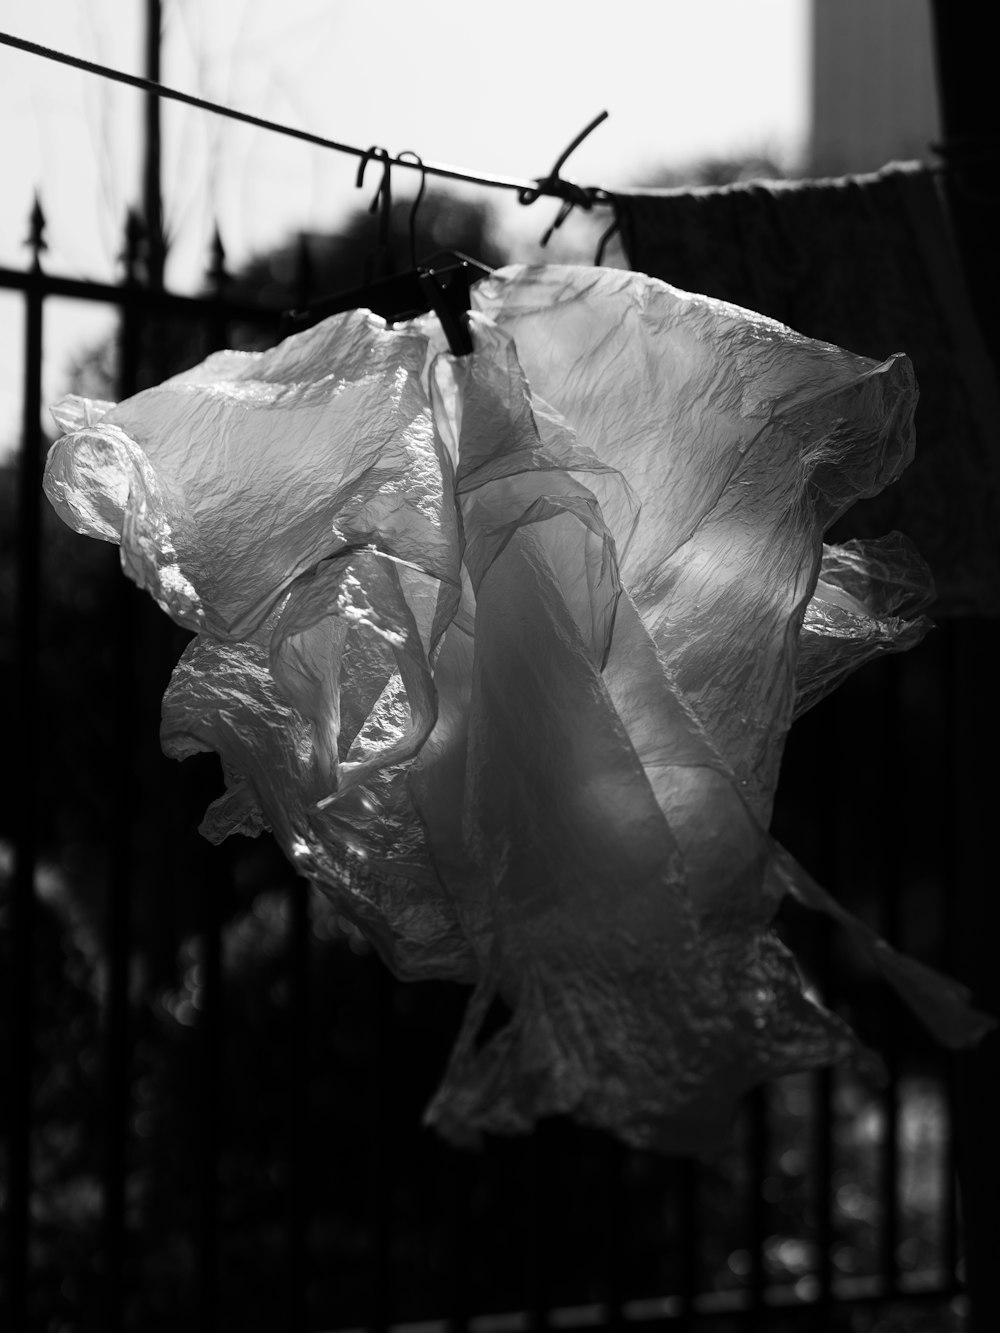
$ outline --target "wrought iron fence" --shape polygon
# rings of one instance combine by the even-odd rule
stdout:
[[[168,371],[177,344],[192,362],[211,347],[276,336],[278,312],[231,296],[218,244],[203,297],[172,296],[143,282],[140,232],[127,229],[123,282],[111,285],[52,277],[42,269],[43,217],[35,206],[27,271],[0,270],[0,286],[17,295],[25,322],[21,450],[4,486],[14,537],[4,545],[5,580],[14,591],[8,766],[12,783],[1,922],[11,1071],[2,1092],[7,1148],[3,1193],[8,1328],[53,1330],[468,1329],[483,1333],[637,1325],[710,1329],[961,1329],[966,1307],[956,1189],[956,1070],[821,923],[787,914],[814,986],[885,1055],[884,1086],[846,1069],[791,1077],[752,1095],[723,1158],[704,1164],[637,1153],[568,1123],[546,1122],[530,1140],[490,1142],[478,1155],[453,1152],[420,1128],[420,1113],[440,1072],[466,996],[459,986],[397,984],[324,900],[310,894],[266,841],[211,849],[193,831],[216,780],[209,761],[172,766],[156,751],[157,702],[184,637],[118,574],[113,554],[63,535],[41,504],[43,325],[50,300],[100,302],[119,313],[117,394],[128,395]],[[983,689],[976,654],[991,645],[951,626],[905,657],[871,665],[793,729],[775,811],[778,836],[848,904],[913,953],[968,975],[969,926],[961,920],[962,877],[977,870],[970,754],[969,688]],[[978,1153],[985,1126],[968,1123],[971,1148]]]

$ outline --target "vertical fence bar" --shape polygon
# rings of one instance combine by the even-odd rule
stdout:
[[[118,726],[124,742],[109,838],[109,859],[104,916],[104,941],[107,980],[104,1007],[103,1056],[104,1106],[103,1240],[102,1269],[104,1288],[104,1330],[108,1333],[121,1333],[125,1319],[127,1138],[130,1091],[130,1043],[129,987],[131,944],[131,892],[133,880],[133,843],[138,812],[134,766],[136,757],[134,639],[136,627],[135,590],[121,573],[117,582],[116,655]],[[125,223],[125,277],[119,347],[119,395],[124,398],[135,392],[140,378],[142,314],[135,274],[142,226],[132,212]]]
[[[689,1156],[678,1161],[679,1175],[680,1255],[680,1276],[679,1293],[683,1327],[689,1326],[693,1318],[701,1280],[701,1250],[702,1244],[700,1198],[701,1168],[698,1162]]]
[[[206,1333],[211,1333],[218,1328],[219,1311],[218,1172],[220,1142],[219,1119],[219,1092],[221,1049],[220,1012],[222,997],[221,934],[221,904],[217,885],[209,879],[202,897],[203,918],[200,957],[202,971],[200,1039],[202,1114],[199,1181],[199,1238],[196,1279],[199,1329]]]
[[[906,800],[904,786],[907,767],[902,758],[902,697],[903,675],[900,660],[891,656],[881,664],[883,675],[882,707],[883,737],[882,769],[885,780],[884,807],[887,832],[881,878],[882,884],[879,907],[882,934],[891,946],[899,945],[901,878],[899,868],[899,852],[892,844],[893,831],[905,841]],[[886,1026],[884,1060],[888,1081],[883,1095],[884,1137],[880,1147],[880,1265],[884,1296],[891,1298],[898,1292],[899,1202],[900,1034],[894,1011],[890,1006]]]
[[[749,1200],[750,1252],[750,1328],[763,1328],[763,1315],[767,1282],[766,1246],[768,1223],[768,1210],[766,1192],[769,1146],[768,1102],[766,1086],[758,1086],[751,1091],[747,1103],[747,1113],[749,1120],[748,1151],[750,1158],[750,1196]]]
[[[549,1262],[551,1255],[550,1235],[553,1221],[554,1169],[553,1151],[555,1142],[556,1126],[551,1120],[541,1119],[536,1124],[530,1140],[531,1176],[530,1273],[530,1326],[534,1331],[549,1328],[550,1280]]]
[[[227,340],[228,326],[224,303],[229,276],[225,266],[226,254],[218,225],[215,225],[213,232],[206,275],[210,296],[210,302],[207,326],[210,352],[224,347]]]
[[[202,1003],[200,1013],[200,1077],[202,1098],[196,1287],[197,1325],[201,1333],[215,1333],[220,1321],[219,1290],[220,1257],[219,1228],[220,1094],[223,1019],[222,898],[231,877],[232,855],[229,845],[209,849],[200,844],[199,866],[204,870],[201,900],[200,960],[202,969]],[[217,227],[214,233],[207,274],[211,299],[206,326],[209,351],[225,346],[227,322],[221,303],[227,278],[224,251]]]
[[[826,1328],[833,1299],[833,1248],[835,1237],[833,1221],[833,1193],[832,1184],[834,1169],[833,1135],[834,1117],[833,1113],[834,1075],[832,1069],[825,1067],[813,1073],[814,1107],[812,1126],[815,1223],[815,1266],[817,1310],[813,1322],[814,1331]]]
[[[942,904],[941,923],[941,954],[943,967],[949,975],[961,976],[961,968],[957,950],[957,896],[952,878],[957,861],[956,822],[953,750],[957,733],[958,685],[954,648],[954,624],[946,624],[938,628],[938,642],[944,643],[936,665],[935,681],[937,697],[941,700],[945,719],[944,733],[945,743],[937,749],[935,756],[939,783],[934,794],[944,831],[939,889]],[[946,1148],[942,1259],[951,1287],[957,1288],[960,1258],[958,1176],[959,1170],[958,1152],[959,1060],[954,1052],[943,1054],[943,1067],[948,1129]]]
[[[288,1279],[287,1327],[297,1333],[306,1328],[309,1275],[307,1243],[308,1229],[308,1151],[310,1118],[309,1109],[309,949],[310,937],[309,888],[305,879],[297,878],[288,886],[290,911],[288,960],[289,976],[289,1073],[287,1139],[288,1178],[286,1211]]]
[[[295,307],[302,308],[309,304],[314,295],[314,268],[307,234],[303,232],[298,234],[296,247],[295,266]]]
[[[829,1329],[834,1299],[833,1249],[836,1239],[834,1175],[836,1167],[835,1136],[835,1101],[837,1078],[834,1068],[827,1067],[816,1070],[812,1076],[813,1099],[812,1104],[812,1193],[815,1212],[817,1305],[812,1327],[817,1331]],[[844,718],[851,710],[839,692],[824,702],[818,741],[823,763],[815,768],[820,783],[819,796],[824,812],[822,837],[824,870],[831,891],[838,896],[842,890],[845,862],[850,863],[850,854],[845,855],[843,816],[837,797],[846,789],[848,777],[844,746]],[[832,1008],[838,1000],[833,954],[834,940],[831,922],[817,919],[814,962],[821,1003]]]
[[[15,628],[18,697],[13,720],[17,772],[13,795],[15,803],[14,853],[15,861],[9,930],[12,945],[9,967],[11,1039],[10,1116],[7,1169],[7,1302],[12,1329],[28,1324],[30,1289],[29,1261],[31,1174],[31,1113],[35,1047],[34,969],[35,951],[35,874],[38,856],[37,829],[37,748],[41,518],[42,437],[40,415],[43,351],[43,290],[40,257],[44,244],[44,218],[37,196],[30,220],[31,269],[25,293],[25,362],[17,503],[16,591]]]
[[[1000,973],[995,956],[996,939],[1000,936],[1000,904],[996,890],[996,783],[982,777],[1000,748],[1000,704],[996,684],[996,663],[1000,657],[1000,621],[970,620],[953,624],[955,719],[953,785],[956,827],[953,891],[956,897],[957,975],[971,988],[976,1003],[994,1015],[1000,1014]],[[996,1263],[1000,1248],[1000,1134],[1000,1034],[994,1029],[977,1048],[959,1055],[959,1116],[957,1124],[965,1278],[970,1304],[969,1333],[994,1333],[1000,1325],[1000,1287],[996,1280]]]
[[[390,1074],[392,1063],[393,1009],[394,977],[380,960],[372,959],[376,1024],[374,1061],[372,1135],[370,1143],[370,1220],[372,1241],[371,1258],[371,1300],[369,1326],[373,1333],[385,1333],[392,1316],[391,1267],[391,1240],[392,1138],[390,1114]]]
[[[609,1135],[604,1147],[604,1160],[606,1175],[605,1215],[606,1219],[606,1307],[605,1324],[612,1330],[621,1329],[623,1322],[623,1308],[626,1297],[624,1265],[624,1232],[626,1227],[627,1207],[626,1173],[628,1160],[627,1151],[621,1143]]]
[[[451,1306],[449,1321],[449,1333],[466,1333],[471,1310],[469,1276],[470,1272],[472,1225],[472,1195],[474,1164],[470,1153],[449,1147],[448,1151],[452,1177],[452,1204],[450,1220]]]

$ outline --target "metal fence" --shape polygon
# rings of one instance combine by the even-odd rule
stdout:
[[[209,848],[194,830],[218,780],[210,761],[171,765],[156,750],[158,700],[185,638],[119,574],[114,552],[63,533],[40,499],[45,440],[40,413],[46,308],[52,300],[99,302],[119,312],[117,391],[123,397],[169,370],[165,330],[185,330],[185,356],[277,334],[277,311],[230,298],[219,245],[201,298],[173,296],[144,284],[140,231],[127,229],[123,282],[110,286],[51,277],[41,267],[44,219],[35,206],[27,271],[0,270],[24,317],[23,432],[5,492],[15,539],[4,544],[4,580],[14,591],[13,670],[6,663],[12,785],[1,924],[10,1063],[1,1098],[8,1147],[2,1194],[8,1328],[45,1330],[472,1329],[479,1333],[633,1325],[708,1329],[964,1329],[967,1309],[956,1183],[957,1070],[820,921],[783,914],[815,986],[884,1054],[885,1085],[843,1068],[789,1078],[752,1095],[723,1158],[703,1164],[634,1152],[574,1125],[547,1121],[531,1139],[490,1141],[480,1153],[455,1153],[419,1127],[466,998],[457,985],[397,985],[323,899],[306,891],[266,840]],[[968,883],[989,864],[979,830],[988,804],[971,761],[998,729],[982,709],[992,632],[945,628],[907,656],[871,665],[793,729],[774,817],[778,836],[845,902],[906,949],[975,980],[967,961],[986,920],[963,915]],[[965,1137],[974,1164],[990,1132],[971,1111]],[[978,1208],[973,1164],[965,1200]]]

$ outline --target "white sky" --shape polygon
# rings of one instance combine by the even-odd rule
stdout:
[[[180,89],[362,147],[374,144],[492,173],[531,177],[544,174],[564,145],[601,109],[612,115],[574,155],[563,173],[583,184],[632,185],[661,165],[679,166],[702,157],[764,151],[794,164],[807,133],[807,0],[507,0],[495,5],[456,0],[164,0],[163,81]],[[52,272],[114,280],[125,207],[138,198],[142,93],[0,46],[0,265],[22,267],[27,215],[37,186],[48,219],[46,268]],[[298,229],[327,230],[372,193],[353,189],[357,160],[167,102],[163,105],[165,218],[173,239],[167,284],[191,291],[200,281],[213,221],[217,218],[232,268]],[[0,29],[134,73],[142,73],[143,0],[3,0]],[[70,302],[49,304],[47,393],[60,393],[68,356],[111,326],[107,316]],[[0,448],[9,443],[19,418],[20,301],[0,290]],[[488,191],[504,225],[537,237],[556,211],[550,200],[523,210],[510,195]],[[415,178],[397,171],[393,186],[401,191]]]

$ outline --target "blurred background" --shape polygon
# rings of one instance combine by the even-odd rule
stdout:
[[[501,8],[447,0],[326,3],[322,0],[165,0],[162,9],[161,81],[187,92],[364,148],[374,144],[487,173],[533,178],[547,171],[563,147],[602,108],[612,115],[574,154],[565,174],[580,184],[613,187],[872,170],[895,158],[925,157],[939,132],[929,10],[923,0],[811,4],[806,0],[724,0],[566,4],[511,0]],[[0,50],[0,123],[3,127],[3,189],[0,193],[0,265],[22,266],[27,213],[38,190],[46,216],[47,267],[53,272],[108,281],[120,272],[124,214],[143,199],[145,99],[143,93],[11,50]],[[333,236],[368,199],[353,187],[357,160],[173,103],[161,104],[161,184],[167,285],[180,292],[201,286],[211,240],[217,227],[233,273],[302,232]],[[10,33],[136,74],[146,72],[147,8],[143,0],[7,0],[2,23]],[[509,192],[455,184],[449,196],[484,209],[490,238],[505,256],[538,259],[537,243],[560,206],[552,199],[525,210]],[[45,390],[50,401],[66,384],[67,364],[81,345],[110,333],[114,313],[78,303],[50,319]],[[19,426],[20,349],[10,312],[0,329],[0,449],[9,448]],[[608,219],[574,216],[548,247],[552,260],[593,256],[593,230]],[[402,197],[415,188],[416,175],[397,170],[392,186]]]
[[[166,102],[159,107],[155,165],[145,95],[0,47],[0,266],[132,291],[166,291],[192,301],[87,299],[73,287],[39,298],[30,284],[0,286],[0,467],[3,690],[10,734],[23,740],[0,844],[0,950],[9,985],[1,1023],[16,1075],[0,1091],[8,1148],[3,1185],[9,1326],[47,1331],[474,1328],[477,1333],[640,1324],[725,1329],[957,1330],[965,1327],[952,1117],[955,1068],[819,922],[785,919],[817,987],[887,1056],[884,1087],[844,1070],[786,1079],[751,1098],[727,1154],[707,1166],[637,1153],[572,1125],[547,1124],[528,1141],[491,1142],[480,1156],[452,1152],[419,1128],[467,999],[460,986],[395,984],[354,929],[294,876],[266,837],[210,848],[194,830],[221,782],[214,756],[169,765],[157,747],[159,697],[186,638],[121,579],[114,550],[71,534],[48,511],[26,508],[52,428],[43,406],[69,390],[115,399],[197,361],[215,345],[269,346],[283,309],[355,284],[376,236],[367,207],[378,173],[355,189],[356,160]],[[873,170],[893,159],[930,158],[940,131],[929,6],[920,0],[632,0],[595,4],[287,0],[7,1],[0,25],[13,34],[363,148],[374,144],[483,172],[537,178],[599,109],[612,115],[573,155],[563,175],[586,186],[680,186]],[[922,958],[948,964],[953,829],[946,818],[954,743],[939,689],[948,653],[932,641],[917,654],[868,668],[793,730],[776,813],[777,835],[853,909]],[[559,201],[520,206],[510,193],[432,181],[418,215],[418,251],[455,247],[490,264],[537,259],[591,263],[610,216],[577,212],[540,248]],[[393,247],[404,257],[414,177],[394,171]],[[604,262],[627,263],[614,242]]]

